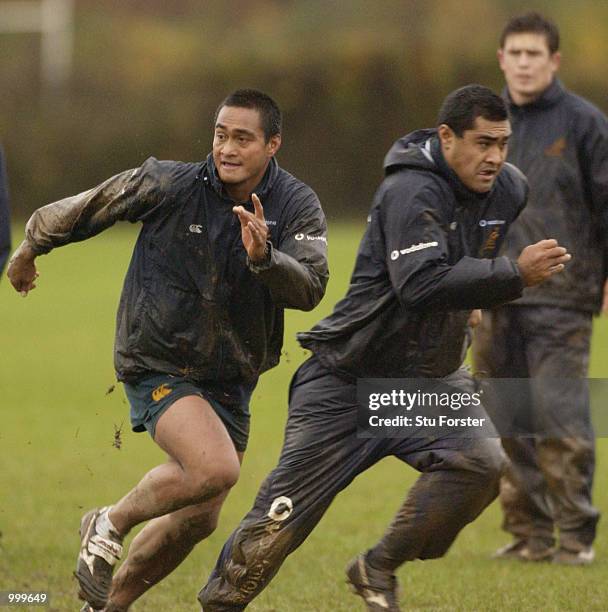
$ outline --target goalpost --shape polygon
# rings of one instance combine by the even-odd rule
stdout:
[[[46,89],[53,90],[60,90],[68,81],[72,72],[73,50],[73,32],[74,0],[12,0],[0,2],[0,32],[9,33],[41,33],[41,78]]]

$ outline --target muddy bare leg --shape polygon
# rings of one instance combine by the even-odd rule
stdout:
[[[178,400],[160,417],[156,429],[155,442],[169,455],[170,461],[150,470],[134,488],[110,509],[109,518],[122,537],[136,525],[150,519],[162,516],[188,506],[202,503],[220,496],[231,488],[237,481],[240,468],[238,455],[224,426],[209,404],[199,396],[187,396]]]
[[[128,555],[113,579],[109,602],[109,606],[115,606],[116,611],[125,609],[144,593],[174,570],[187,556],[197,543],[208,537],[215,530],[222,505],[228,494],[224,494],[200,505],[185,508],[170,514],[151,520],[135,538],[130,546]]]

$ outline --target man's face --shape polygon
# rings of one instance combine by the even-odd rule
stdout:
[[[448,164],[467,188],[478,193],[484,193],[490,191],[506,159],[508,138],[511,134],[511,128],[508,120],[500,121],[491,121],[479,116],[475,119],[472,129],[464,131],[461,137],[457,136],[450,127],[444,124],[439,127],[438,132],[444,156]]]
[[[519,105],[530,103],[540,96],[550,85],[560,64],[560,52],[550,53],[545,35],[537,33],[515,33],[507,36],[503,48],[498,51],[499,64],[504,74],[509,92],[514,102]]]
[[[261,120],[260,113],[255,109],[228,106],[224,106],[219,111],[214,130],[213,149],[213,158],[220,178],[225,185],[229,194],[242,200],[247,199],[262,178],[269,162],[279,148],[281,141],[280,135],[273,136],[266,142]]]

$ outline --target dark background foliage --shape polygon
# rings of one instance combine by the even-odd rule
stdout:
[[[39,35],[0,33],[0,139],[6,150],[14,213],[21,219],[43,204],[90,187],[118,171],[139,165],[149,155],[167,159],[198,160],[210,149],[213,112],[218,102],[236,87],[251,86],[265,90],[277,99],[284,112],[284,145],[278,157],[282,165],[317,189],[330,219],[364,215],[381,174],[382,158],[393,140],[413,129],[433,125],[441,99],[454,88],[475,81],[500,90],[503,81],[496,60],[497,39],[507,17],[534,7],[556,20],[562,30],[563,78],[566,84],[607,111],[605,60],[608,55],[608,1],[558,0],[530,3],[511,0],[227,0],[79,0],[75,3],[74,64],[69,84],[57,92],[47,91],[41,80]]]

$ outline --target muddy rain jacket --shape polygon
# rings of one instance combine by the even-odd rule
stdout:
[[[504,254],[515,258],[525,245],[547,238],[554,238],[572,254],[572,259],[562,273],[553,276],[539,286],[526,288],[522,298],[515,304],[556,306],[597,313],[601,306],[603,286],[608,270],[608,121],[605,115],[586,100],[566,90],[557,79],[535,102],[519,107],[510,101],[506,90],[504,96],[509,100],[513,133],[509,143],[508,159],[526,174],[530,185],[530,197],[526,209],[511,229],[504,246]]]
[[[328,278],[326,224],[316,193],[272,161],[257,191],[270,233],[271,246],[269,263],[257,267],[248,262],[241,238],[240,222],[232,211],[233,201],[226,195],[210,155],[204,163],[187,163],[149,159],[139,168],[116,175],[94,189],[48,205],[36,211],[27,224],[26,238],[36,253],[43,254],[56,247],[92,237],[120,220],[143,223],[125,280],[118,310],[115,343],[115,364],[118,380],[133,382],[153,372],[186,376],[197,382],[211,381],[226,390],[224,401],[239,401],[239,385],[253,386],[262,372],[278,364],[283,338],[284,308],[311,310],[322,298]],[[245,207],[253,211],[252,202]]]
[[[444,377],[462,364],[467,322],[471,310],[500,304],[521,296],[523,283],[516,264],[506,257],[496,257],[507,229],[526,204],[527,180],[515,167],[505,164],[489,194],[480,195],[467,190],[444,160],[435,130],[421,130],[397,141],[385,158],[385,178],[375,196],[346,297],[337,304],[333,313],[308,332],[297,335],[301,344],[315,353],[326,367],[348,377]]]

